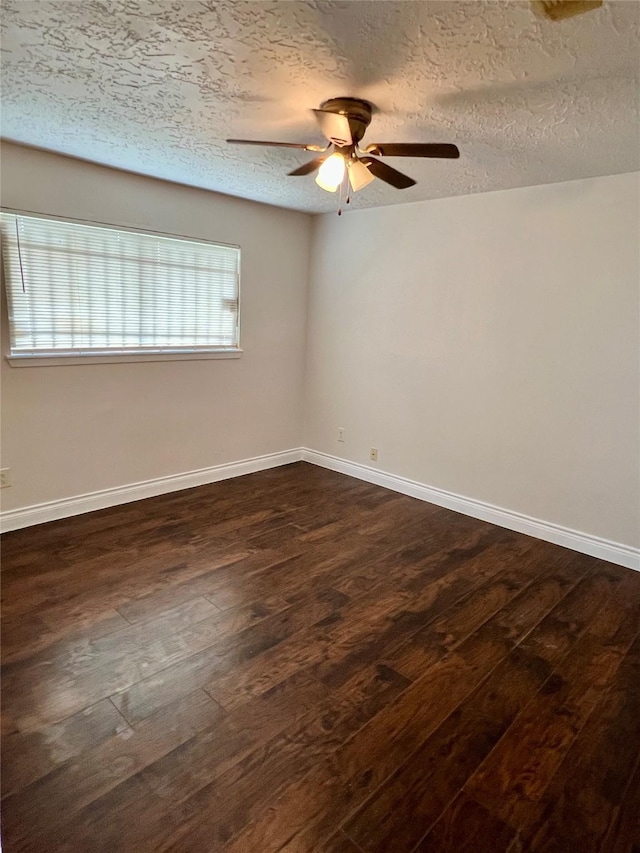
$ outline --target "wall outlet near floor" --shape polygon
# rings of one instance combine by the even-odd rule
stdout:
[[[338,434],[337,439],[340,443],[345,441],[345,429],[341,427],[339,428],[338,429]]]
[[[10,474],[11,468],[5,468],[0,470],[0,488],[4,488],[9,487],[12,485]]]
[[[378,459],[378,449],[376,448],[371,448],[370,451],[369,457],[371,461],[377,461]]]

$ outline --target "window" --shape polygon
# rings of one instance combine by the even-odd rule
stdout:
[[[239,353],[239,248],[97,224],[2,212],[0,216],[11,342],[10,360],[87,357],[133,360],[146,356],[199,357]]]

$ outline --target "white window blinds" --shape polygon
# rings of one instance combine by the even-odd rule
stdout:
[[[98,225],[72,222],[2,212],[0,216],[11,338],[11,354],[47,356],[200,351],[238,348],[239,248]]]

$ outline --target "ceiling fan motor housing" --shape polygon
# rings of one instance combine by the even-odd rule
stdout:
[[[329,112],[346,116],[348,119],[352,137],[352,144],[356,145],[363,137],[367,128],[371,121],[372,113],[372,106],[369,102],[359,99],[342,97],[329,99],[321,104],[320,109]]]

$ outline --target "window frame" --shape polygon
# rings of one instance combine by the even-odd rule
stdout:
[[[4,357],[11,367],[32,367],[149,362],[156,361],[187,361],[217,359],[227,360],[241,358],[244,351],[241,346],[241,274],[242,252],[240,245],[150,229],[101,221],[62,216],[2,206],[0,211],[7,214],[51,220],[65,223],[109,228],[127,232],[230,248],[238,250],[237,299],[237,347],[227,347],[163,349],[150,347],[128,348],[120,350],[49,353],[15,353],[11,351],[11,336],[9,326],[9,312],[4,257],[0,257],[0,275],[2,282],[3,313],[6,312],[2,330],[6,340]]]

